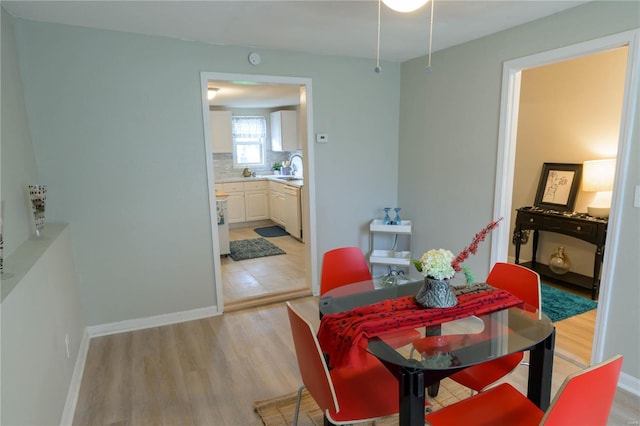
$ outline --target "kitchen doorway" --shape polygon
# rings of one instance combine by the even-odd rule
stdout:
[[[633,88],[637,82],[638,76],[632,64],[637,63],[637,31],[631,31],[510,61],[505,62],[503,72],[503,92],[501,110],[495,198],[494,210],[498,216],[504,217],[506,223],[511,223],[516,150],[521,77],[525,70],[627,46],[627,56],[620,130],[618,141],[616,169],[611,209],[608,225],[607,242],[602,271],[598,312],[595,324],[593,347],[591,354],[590,364],[599,362],[603,359],[606,334],[604,325],[608,318],[609,307],[608,285],[613,275],[611,263],[617,249],[620,216],[621,184],[629,166],[629,154],[632,138],[632,126],[635,107],[633,101]],[[499,261],[507,261],[509,245],[511,241],[511,228],[501,227],[492,241],[491,263]]]
[[[226,312],[264,304],[283,299],[290,299],[311,294],[305,263],[305,244],[289,235],[285,235],[265,239],[269,242],[285,252],[285,254],[235,261],[229,256],[220,257],[224,301]],[[261,238],[254,230],[256,226],[229,227],[229,241],[243,241]],[[275,226],[272,222],[258,226]]]
[[[313,164],[312,123],[311,79],[290,77],[210,73],[202,72],[201,78],[205,132],[210,208],[213,213],[211,233],[216,295],[219,312],[242,309],[311,294],[317,269],[315,258],[315,184]],[[264,117],[266,137],[263,143],[263,162],[248,167],[246,172],[234,152],[212,146],[212,137],[217,137],[211,124],[217,118],[210,119],[210,110],[227,111],[229,116]],[[302,163],[295,182],[299,189],[301,235],[264,236],[257,233],[255,229],[273,226],[285,227],[275,217],[269,217],[268,207],[271,201],[273,182],[280,182],[272,169],[275,164],[288,164],[292,158]],[[264,239],[267,244],[283,250],[285,254],[249,258],[232,260],[219,237],[221,227],[216,213],[222,199],[229,205],[236,203],[231,209],[235,211],[238,204],[244,205],[246,193],[246,206],[257,204],[267,210],[255,217],[250,214],[226,217],[224,227],[228,228],[228,241]],[[271,148],[271,132],[270,113],[281,110],[297,111],[298,145],[284,152]],[[205,95],[210,88],[217,88],[214,101],[208,100]],[[244,192],[228,192],[231,187],[236,191],[246,188]],[[258,189],[250,193],[247,184]]]

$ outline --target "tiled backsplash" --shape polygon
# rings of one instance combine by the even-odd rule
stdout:
[[[226,179],[242,177],[243,168],[233,168],[233,154],[229,153],[214,153],[213,156],[214,180],[218,181]],[[291,154],[296,153],[301,154],[301,151],[287,152],[279,152],[267,150],[266,153],[266,165],[262,167],[249,167],[250,171],[260,175],[270,174],[273,173],[272,168],[274,163],[278,162],[281,163],[284,161],[288,160]]]

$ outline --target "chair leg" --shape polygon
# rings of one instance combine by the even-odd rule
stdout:
[[[323,426],[336,426],[327,419],[326,415],[324,416],[323,417]],[[352,426],[351,424],[350,426]]]
[[[292,426],[297,426],[298,422],[299,411],[301,402],[302,393],[306,386],[302,385],[298,388],[296,404]]]

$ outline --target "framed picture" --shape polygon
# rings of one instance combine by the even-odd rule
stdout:
[[[582,173],[582,164],[548,163],[544,163],[538,187],[534,205],[541,208],[560,211],[573,211]]]

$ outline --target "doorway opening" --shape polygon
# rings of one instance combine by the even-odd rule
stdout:
[[[506,62],[503,67],[503,84],[494,211],[505,219],[506,223],[513,223],[514,208],[521,207],[514,196],[514,180],[516,173],[516,148],[518,141],[521,88],[523,72],[548,65],[622,48],[626,49],[627,56],[624,65],[623,96],[615,143],[617,151],[612,154],[599,153],[602,157],[609,156],[616,158],[616,166],[612,202],[607,231],[606,246],[601,276],[599,303],[593,335],[593,343],[588,364],[598,363],[603,359],[604,325],[607,320],[609,309],[609,284],[613,273],[610,265],[614,258],[618,239],[620,214],[619,209],[622,183],[628,167],[634,109],[633,90],[638,78],[633,66],[637,61],[637,32],[631,31]],[[508,261],[513,227],[499,228],[492,242],[491,262]],[[547,162],[563,162],[552,158],[554,152],[544,152],[552,157]],[[536,186],[538,182],[537,177],[528,184]],[[592,154],[591,158],[586,157],[582,160],[598,158]],[[526,206],[534,204],[532,198]]]
[[[310,132],[312,124],[311,80],[306,78],[212,73],[201,73],[202,93],[214,92],[211,100],[204,96],[203,107],[210,207],[212,214],[211,236],[217,305],[219,312],[242,309],[311,294],[315,272],[315,237],[313,149]],[[283,145],[272,143],[272,136],[276,134],[277,118],[283,121],[286,116],[292,127],[287,130],[292,140]]]

